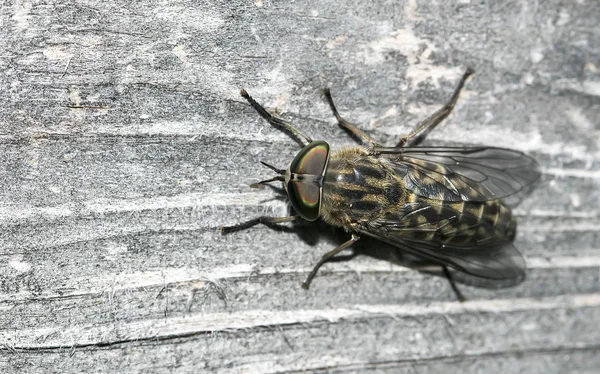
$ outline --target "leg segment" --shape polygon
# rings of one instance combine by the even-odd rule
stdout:
[[[317,272],[322,265],[336,255],[353,244],[361,238],[353,233],[351,239],[332,250],[323,255],[321,259],[314,267],[308,276],[306,280],[302,284],[303,289],[309,289],[311,283]]]
[[[260,189],[264,188],[264,185],[271,182],[278,181],[284,182],[284,180],[285,180],[283,176],[277,176],[272,178],[255,183],[249,185],[250,188],[255,188]]]
[[[239,225],[221,227],[221,233],[224,235],[229,233],[246,229],[254,226],[258,224],[265,224],[267,225],[272,224],[276,224],[289,222],[297,220],[300,216],[278,217],[272,217],[263,216],[238,224]]]
[[[241,89],[241,96],[245,98],[256,111],[273,126],[277,128],[282,128],[290,132],[295,136],[299,138],[302,138],[308,143],[312,142],[312,139],[294,127],[288,122],[272,115],[263,107],[258,103],[247,93],[245,89]]]
[[[361,142],[368,145],[373,146],[378,145],[375,141],[354,125],[348,122],[340,116],[334,104],[329,88],[325,88],[323,91],[325,95],[327,101],[334,115],[338,121],[339,126],[340,126],[348,131],[357,138],[361,140]]]
[[[442,267],[445,275],[447,278],[457,298],[460,302],[464,302],[467,300],[458,287],[455,282],[452,275],[448,269],[447,266],[443,265]]]
[[[467,78],[475,72],[469,67],[462,77],[450,100],[445,105],[445,106],[423,121],[408,135],[400,139],[396,147],[402,147],[406,145],[415,146],[423,140],[427,134],[451,113]]]

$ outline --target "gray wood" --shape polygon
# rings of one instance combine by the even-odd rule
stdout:
[[[600,141],[600,2],[505,2],[321,1],[106,2],[22,1],[4,2],[0,10],[0,353],[0,372],[285,372],[304,371],[365,372],[597,372],[600,362]],[[322,226],[299,225],[287,232],[260,227],[222,237],[217,228],[263,214],[286,215],[287,207],[270,189],[252,190],[247,185],[272,175],[258,163],[259,159],[285,168],[299,146],[263,121],[239,96],[240,87],[314,138],[329,140],[334,148],[354,144],[338,126],[319,90],[329,85],[341,114],[379,141],[391,144],[446,101],[467,65],[475,69],[451,117],[429,135],[429,144],[469,144],[503,146],[529,152],[540,161],[544,174],[537,191],[515,210],[520,224],[516,243],[528,259],[528,279],[518,287],[495,289],[461,285],[470,301],[458,303],[444,277],[395,264],[397,253],[367,244],[367,256],[324,265],[308,292],[299,285],[320,255],[348,239],[345,233]]]

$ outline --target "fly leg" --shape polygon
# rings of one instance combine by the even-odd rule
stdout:
[[[341,117],[338,112],[334,104],[329,88],[325,88],[323,91],[327,101],[330,107],[340,126],[348,131],[355,137],[359,139],[363,144],[367,144],[373,147],[378,145],[374,140],[367,135],[361,130]]]
[[[307,143],[311,143],[312,139],[297,129],[289,122],[277,117],[272,115],[263,107],[258,103],[247,93],[245,89],[241,89],[241,96],[245,98],[256,111],[273,126],[277,128],[282,128],[286,130],[291,133],[298,138],[303,138]]]
[[[427,135],[433,129],[451,113],[458,99],[461,89],[462,89],[467,78],[475,72],[471,68],[467,68],[460,81],[451,98],[444,106],[444,107],[437,111],[432,115],[423,121],[409,134],[401,138],[396,147],[403,147],[406,145],[415,146],[419,144]]]
[[[224,235],[229,233],[246,229],[254,226],[260,224],[270,225],[282,223],[291,222],[297,220],[300,216],[274,217],[263,216],[256,218],[236,225],[230,226],[221,227],[221,233]]]
[[[445,275],[447,278],[457,298],[460,302],[464,302],[467,300],[458,287],[455,282],[454,279],[447,266],[443,265],[442,267]]]
[[[312,281],[320,267],[326,262],[339,253],[353,244],[361,238],[353,233],[351,239],[330,251],[323,255],[320,261],[315,265],[310,273],[306,279],[302,284],[303,288],[308,290]]]

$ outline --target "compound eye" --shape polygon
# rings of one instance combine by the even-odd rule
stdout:
[[[320,205],[320,188],[318,185],[311,183],[305,183],[290,181],[288,184],[288,194],[293,207],[303,218],[309,221],[313,221],[317,219],[319,215]]]
[[[298,153],[290,165],[290,173],[303,176],[304,178],[288,181],[287,188],[288,194],[293,207],[300,216],[309,221],[313,221],[319,218],[321,202],[321,185],[312,176],[318,177],[323,176],[328,159],[329,145],[323,141],[317,141],[309,144]]]
[[[323,141],[315,141],[303,148],[296,156],[290,165],[290,173],[302,174],[322,175],[328,159],[329,145]]]

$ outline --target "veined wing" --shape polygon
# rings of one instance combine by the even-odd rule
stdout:
[[[407,189],[422,197],[446,201],[471,201],[480,202],[499,199],[517,195],[515,202],[507,201],[511,205],[515,205],[523,195],[530,191],[536,181],[540,178],[540,174],[537,162],[531,157],[517,151],[502,148],[480,147],[473,148],[427,147],[399,148],[375,147],[373,150],[389,161],[393,169],[403,180]]]
[[[499,204],[498,200],[487,203],[440,203],[431,205],[426,202],[407,204],[401,212],[390,213],[379,219],[360,225],[358,230],[361,234],[368,235],[406,250],[411,253],[475,276],[495,280],[520,279],[524,278],[526,266],[522,256],[512,243],[514,232],[514,224],[510,222],[497,222],[490,216],[473,214],[487,204]]]

